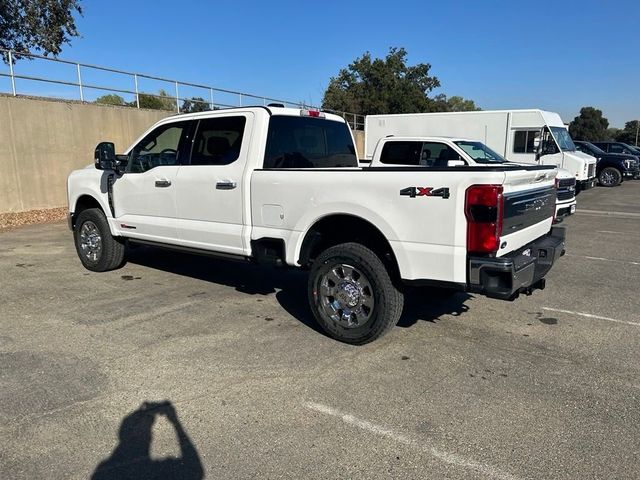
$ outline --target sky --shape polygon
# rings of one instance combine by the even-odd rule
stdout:
[[[435,93],[464,96],[484,109],[539,108],[559,112],[565,122],[571,121],[583,105],[601,109],[613,127],[623,127],[625,122],[640,117],[640,1],[563,1],[538,3],[510,1],[403,1],[388,2],[323,0],[314,2],[285,0],[220,2],[213,0],[96,1],[81,0],[85,15],[76,21],[81,37],[64,47],[60,58],[290,100],[319,105],[330,78],[367,50],[375,57],[384,57],[391,46],[407,48],[409,64],[430,63],[442,86]],[[75,74],[71,68],[19,61],[15,70],[21,74],[55,73],[65,79]],[[85,72],[83,82],[134,87],[124,77]],[[172,86],[150,82],[140,88],[171,90]],[[53,95],[61,91],[55,85],[45,85]],[[201,92],[186,91],[179,95],[205,95]]]

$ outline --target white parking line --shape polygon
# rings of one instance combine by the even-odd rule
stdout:
[[[571,254],[565,254],[566,256],[573,257],[582,258],[592,260],[604,261],[618,263],[628,264],[633,265],[640,266],[640,262],[631,261],[627,261],[612,259],[605,258],[601,257],[587,256]]]
[[[474,470],[484,475],[494,478],[508,480],[514,480],[517,478],[490,465],[484,464],[461,456],[457,454],[441,450],[435,447],[426,446],[423,441],[419,442],[403,434],[358,418],[352,415],[344,413],[332,407],[312,402],[306,402],[304,407],[317,412],[338,418],[345,423],[356,427],[376,435],[388,438],[396,442],[422,450],[430,454],[440,460],[446,463]]]
[[[613,234],[622,235],[640,235],[640,232],[628,232],[614,231],[604,230],[602,231],[597,231],[597,233]]]
[[[579,209],[575,212],[581,214],[597,216],[606,216],[624,218],[640,218],[640,213],[613,211],[589,210]]]
[[[635,322],[617,319],[586,313],[577,312],[568,310],[559,309],[547,307],[542,307],[543,310],[551,311],[589,318],[604,320],[612,322],[626,324],[636,326],[640,326],[640,322]]]

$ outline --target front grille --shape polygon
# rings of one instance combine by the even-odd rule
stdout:
[[[588,177],[590,178],[595,176],[595,168],[596,168],[595,164],[590,164],[588,170]]]
[[[575,191],[562,190],[558,190],[557,193],[557,199],[561,201],[568,200],[574,198],[575,194]]]

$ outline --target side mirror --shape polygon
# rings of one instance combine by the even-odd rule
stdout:
[[[94,155],[94,163],[96,168],[100,170],[111,170],[116,168],[116,160],[115,147],[114,143],[110,142],[100,142],[96,147]]]
[[[465,162],[462,160],[448,160],[447,163],[447,167],[454,167],[465,166]]]

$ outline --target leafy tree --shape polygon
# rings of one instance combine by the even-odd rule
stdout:
[[[602,111],[593,107],[583,107],[580,111],[580,115],[574,118],[569,127],[569,133],[573,139],[587,141],[599,141],[604,140],[608,137],[607,130],[609,124],[608,120],[602,115]]]
[[[127,104],[124,99],[124,98],[116,94],[107,94],[96,98],[95,103],[111,105],[122,106],[126,106]]]
[[[639,126],[640,122],[639,120],[634,120],[625,123],[625,127],[617,132],[615,136],[615,141],[623,142],[632,145],[638,145],[638,142],[640,142]]]
[[[79,35],[75,24],[74,13],[82,14],[79,0],[0,0],[0,48],[23,52],[34,50],[47,54],[58,55],[61,51],[61,46],[70,42],[71,37],[75,37]],[[3,59],[7,64],[9,58],[5,55]]]
[[[175,110],[176,106],[175,97],[170,96],[164,89],[160,89],[157,94],[139,93],[138,98],[140,108],[154,109],[159,110]],[[136,106],[135,100],[129,105]]]
[[[201,97],[193,97],[189,99],[185,99],[180,109],[181,113],[193,113],[207,111],[211,109],[209,103]]]
[[[441,85],[437,77],[428,75],[432,65],[423,63],[411,66],[407,65],[407,51],[403,48],[391,48],[384,59],[377,58],[373,59],[368,51],[339,72],[337,76],[331,78],[323,97],[322,107],[326,109],[350,112],[363,115],[391,113],[403,113],[428,111],[429,105],[428,93]]]
[[[612,127],[611,127],[607,129],[605,141],[614,141],[622,130],[618,128]]]
[[[466,99],[460,96],[456,96],[448,97],[444,94],[440,94],[429,100],[428,112],[447,112],[470,111],[475,111],[482,110],[476,106],[474,101]]]

